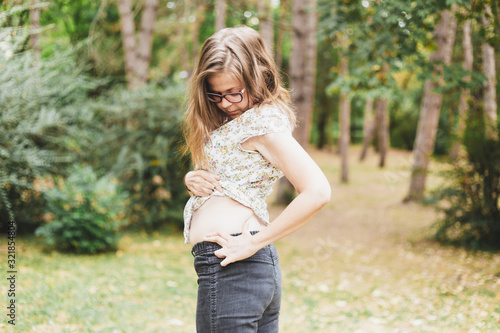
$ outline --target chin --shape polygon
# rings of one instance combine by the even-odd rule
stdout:
[[[243,113],[238,111],[237,112],[231,113],[227,113],[227,114],[230,118],[234,119],[241,115]]]

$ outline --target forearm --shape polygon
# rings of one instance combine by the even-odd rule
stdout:
[[[280,239],[285,237],[299,229],[311,219],[330,199],[330,194],[329,189],[327,191],[319,192],[318,191],[304,192],[300,193],[267,228],[265,228],[252,237],[255,246],[260,249]]]

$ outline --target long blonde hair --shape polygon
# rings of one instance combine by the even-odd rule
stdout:
[[[203,147],[204,143],[209,139],[209,133],[218,128],[229,120],[226,114],[219,109],[215,104],[207,99],[208,85],[208,78],[214,75],[224,73],[241,82],[245,90],[255,101],[254,107],[270,104],[278,107],[289,118],[292,129],[296,126],[296,117],[291,107],[290,93],[284,88],[273,58],[267,49],[260,34],[251,28],[244,26],[222,29],[207,39],[203,45],[189,83],[188,94],[188,104],[183,129],[186,142],[186,148],[191,154],[194,166],[206,166],[206,158]]]

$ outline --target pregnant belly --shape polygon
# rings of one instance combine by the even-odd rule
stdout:
[[[228,197],[217,196],[215,195],[209,199],[199,208],[193,213],[190,228],[190,243],[194,244],[201,241],[206,234],[214,232],[229,233],[238,233],[242,232],[244,222],[248,220],[250,230],[260,230],[265,226],[251,209]]]

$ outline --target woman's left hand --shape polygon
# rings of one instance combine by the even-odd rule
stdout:
[[[214,242],[223,247],[213,253],[220,258],[226,258],[219,264],[222,266],[226,266],[231,263],[245,259],[256,253],[259,249],[256,248],[252,240],[252,236],[249,229],[249,223],[245,222],[243,226],[242,234],[238,236],[232,236],[229,234],[225,234],[218,232],[208,234],[202,239],[205,241]]]

